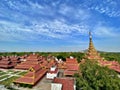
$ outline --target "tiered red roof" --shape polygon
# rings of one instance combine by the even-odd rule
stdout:
[[[48,62],[47,69],[50,69],[51,67],[56,65],[57,63],[55,60],[51,60]]]
[[[69,76],[73,76],[76,72],[71,70],[65,70],[64,73],[64,75]]]
[[[20,83],[27,84],[34,85],[46,74],[47,70],[46,69],[42,69],[40,65],[38,64],[33,67],[30,67],[29,72],[23,76],[14,81],[14,83]]]
[[[79,65],[76,58],[66,58],[66,70],[64,71],[64,75],[70,75],[70,76],[75,74],[79,69]]]
[[[115,70],[115,71],[120,73],[120,64],[116,61],[109,61],[103,60],[99,60],[98,63],[102,66],[108,66],[108,68]]]
[[[25,59],[27,60],[19,64],[14,68],[18,69],[29,69],[29,68],[34,66],[40,63],[40,57],[36,54],[31,54]]]
[[[11,62],[10,58],[6,57],[8,58],[2,58],[4,59],[0,60],[0,67],[3,68],[9,68],[14,67],[13,63]]]
[[[27,70],[31,67],[35,66],[37,64],[41,64],[39,65],[43,68],[47,68],[48,70],[51,66],[56,65],[56,64],[55,60],[52,60],[49,56],[49,62],[46,57],[37,55],[38,54],[31,54],[25,59],[27,60],[19,64],[14,68],[19,69],[27,69]]]
[[[77,59],[72,57],[68,58],[66,58],[66,63],[70,64],[74,63],[72,64],[77,64]]]
[[[18,57],[13,56],[9,58],[11,59],[11,61],[14,65],[15,66],[22,61],[18,60]]]
[[[2,59],[0,61],[0,67],[3,68],[11,68],[15,66],[16,66],[19,61],[18,58],[13,56],[14,57],[2,57]],[[13,60],[13,58],[14,58],[14,59]]]
[[[44,56],[41,60],[41,63],[40,64],[42,68],[47,68],[48,64],[48,62]]]
[[[66,69],[66,63],[64,62],[60,62],[62,63],[57,63],[57,67],[60,69]]]
[[[66,78],[54,78],[54,82],[53,80],[54,83],[58,83],[62,84],[62,90],[74,90],[74,79]]]

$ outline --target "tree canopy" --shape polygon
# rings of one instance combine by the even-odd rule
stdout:
[[[96,62],[92,62],[89,60],[88,59],[85,63],[80,65],[80,73],[82,74],[75,74],[76,82],[77,90],[120,90],[120,78],[118,77],[118,73],[114,72],[116,71],[111,70],[106,67],[102,67],[97,64]]]

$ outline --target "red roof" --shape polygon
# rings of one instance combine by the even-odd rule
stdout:
[[[35,84],[46,74],[47,70],[46,69],[42,69],[38,66],[40,65],[37,65],[33,67],[32,66],[33,72],[30,67],[30,71],[26,74],[23,76],[19,78],[15,81],[13,82],[17,83],[21,83],[34,85]],[[34,70],[35,70],[35,71],[34,72]],[[27,79],[28,79],[28,80],[27,81]]]
[[[3,68],[11,68],[15,66],[15,64],[11,62],[10,58],[6,57],[4,59],[3,57],[1,61],[0,59],[0,67]]]
[[[29,72],[25,74],[24,77],[33,77],[34,73],[35,72]]]
[[[120,73],[120,64],[116,61],[109,61],[103,60],[99,60],[98,63],[102,66],[108,66],[108,68],[115,70],[115,71]]]
[[[11,68],[15,65],[11,64],[5,65],[6,64],[0,64],[0,68]]]
[[[14,68],[19,69],[29,69],[29,68],[34,66],[35,65],[40,64],[43,62],[44,63],[45,61],[46,65],[43,66],[47,66],[46,59],[41,56],[39,58],[39,56],[35,54],[31,54],[25,59],[27,60],[19,64]],[[41,66],[42,66],[43,65],[41,65]]]
[[[66,65],[68,70],[77,70],[75,71],[79,70],[79,65],[77,64],[68,64]]]
[[[21,69],[28,70],[29,68],[34,66],[38,64],[19,64],[14,68],[19,69]]]
[[[14,82],[19,83],[31,84],[34,84],[34,79],[33,78],[25,77],[21,77],[23,78],[19,78]]]
[[[64,71],[64,75],[69,75],[73,76],[75,72],[77,72],[79,69],[79,65],[76,58],[66,58],[66,70]]]
[[[36,72],[41,69],[41,68],[40,64],[38,64],[36,65],[31,67],[30,70],[31,68]]]
[[[66,63],[78,64],[76,63],[78,63],[76,58],[66,58]]]
[[[74,90],[74,79],[66,78],[54,78],[54,82],[53,80],[54,83],[58,83],[62,84],[62,90]]]
[[[64,73],[64,75],[68,75],[72,76],[77,72],[75,71],[65,70]]]

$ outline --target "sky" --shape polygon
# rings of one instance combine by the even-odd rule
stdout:
[[[58,52],[56,51],[63,52],[71,52],[84,50],[88,48],[89,42],[89,37],[88,32],[91,31],[93,39],[94,45],[97,50],[111,52],[120,52],[120,10],[119,5],[120,7],[120,1],[118,0],[0,0],[0,51],[17,52],[35,51],[46,52]]]

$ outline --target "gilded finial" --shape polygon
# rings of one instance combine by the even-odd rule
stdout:
[[[92,38],[91,31],[89,31],[89,37]]]

